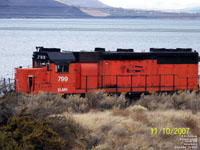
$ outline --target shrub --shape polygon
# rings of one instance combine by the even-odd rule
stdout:
[[[200,99],[193,99],[189,101],[189,107],[192,111],[193,114],[195,114],[199,111],[197,110],[200,110]]]
[[[105,132],[109,131],[112,127],[113,126],[112,122],[107,122],[105,123],[100,126],[100,130],[101,132]]]
[[[126,129],[125,128],[121,126],[116,126],[118,127],[114,127],[112,130],[112,133],[117,136],[121,137],[126,135]]]
[[[194,135],[199,136],[200,136],[200,128],[198,126],[198,122],[192,118],[190,117],[186,117],[183,122],[186,127],[190,128],[191,131]]]
[[[7,125],[1,127],[0,130],[1,133],[0,138],[0,148],[3,150],[22,150],[20,149],[27,150],[34,150],[38,149],[45,150],[53,150],[58,149],[62,150],[63,149],[65,145],[65,141],[49,126],[49,122],[43,119],[40,119],[34,120],[28,115],[21,112],[19,115],[12,117]]]
[[[91,133],[89,137],[88,145],[88,149],[92,149],[90,148],[97,146],[102,139],[101,138],[98,134],[94,133]]]
[[[128,107],[128,110],[131,112],[142,112],[147,111],[147,108],[144,107],[140,105],[136,105]]]
[[[87,104],[85,99],[82,100],[79,96],[72,96],[67,99],[63,99],[61,96],[53,94],[43,93],[39,93],[38,95],[26,96],[21,94],[16,97],[11,98],[7,99],[8,98],[1,99],[0,108],[0,120],[4,126],[2,128],[0,124],[0,144],[0,149],[13,149],[11,150],[20,149],[42,149],[69,149],[86,149],[88,141],[87,135],[87,130],[83,128],[80,124],[76,123],[70,115],[66,118],[61,115],[65,112],[70,108],[74,108],[76,112],[77,110],[79,113],[81,109],[82,113],[86,111],[82,104]],[[73,99],[77,99],[74,102]],[[23,113],[20,111],[23,110]]]
[[[29,112],[37,118],[46,117],[52,114],[61,114],[67,111],[67,112],[74,113],[85,113],[91,110],[91,109],[102,110],[106,110],[111,109],[114,107],[118,107],[121,109],[127,107],[127,100],[126,100],[124,95],[118,96],[120,97],[114,96],[109,96],[101,90],[97,91],[92,91],[88,93],[87,93],[85,98],[80,97],[79,95],[71,95],[69,96],[65,99],[60,96],[61,95],[57,95],[50,93],[46,93],[40,92],[39,94],[30,96],[26,96],[20,93],[11,95],[7,95],[2,99],[1,100],[8,108],[12,108],[13,113],[15,114],[21,110],[22,109],[26,108],[26,112]]]
[[[67,97],[67,99],[63,100],[65,104],[64,105],[66,108],[68,112],[77,113],[85,113],[89,111],[89,106],[87,102],[87,99],[83,98],[82,98],[78,95],[69,95],[71,96]]]
[[[108,96],[106,97],[99,102],[99,108],[102,109],[112,109],[112,108],[115,104],[117,100],[115,97],[111,96]]]
[[[107,143],[103,144],[102,144],[95,147],[94,150],[112,150],[112,147]]]
[[[122,109],[122,108],[126,108],[128,105],[127,101],[128,103],[127,99],[126,99],[124,94],[122,94],[118,97],[117,98],[115,102],[115,107],[118,107]]]
[[[126,117],[130,115],[130,111],[128,109],[124,109],[114,108],[112,111],[113,116],[121,116]]]
[[[100,108],[100,102],[105,99],[107,95],[105,94],[103,90],[100,90],[96,91],[91,91],[86,94],[86,96],[89,107],[95,109]]]
[[[5,125],[9,119],[13,114],[12,110],[5,105],[5,104],[0,102],[0,126]]]
[[[37,94],[39,95],[26,96],[22,94],[17,94],[12,96],[8,96],[8,98],[4,97],[1,101],[6,107],[11,109],[14,115],[15,114],[19,113],[23,108],[27,113],[29,113],[36,118],[43,118],[48,116],[52,114],[58,114],[62,113],[66,111],[66,108],[64,107],[64,103],[62,100],[62,98],[54,94],[42,93]]]
[[[87,146],[88,140],[88,136],[87,138],[88,133],[87,129],[83,128],[80,124],[75,121],[71,115],[67,115],[66,117],[62,116],[51,116],[53,117],[49,118],[50,122],[50,127],[57,133],[66,141],[67,141],[66,148],[70,150],[71,149],[85,149]]]
[[[137,104],[145,107],[150,110],[156,110],[158,109],[163,110],[172,109],[183,110],[187,109],[192,110],[193,113],[198,113],[196,112],[200,110],[200,101],[199,94],[197,94],[193,91],[194,92],[184,91],[186,92],[178,93],[174,93],[173,95],[165,94],[167,93],[160,94],[154,93],[156,94],[148,95],[142,95]]]
[[[144,123],[149,123],[149,121],[146,114],[143,112],[136,112],[132,114],[131,115],[131,119],[132,117],[133,121],[138,121]]]
[[[107,96],[107,94],[103,92],[105,91],[100,90],[98,91],[92,91],[88,93],[87,94],[86,96],[88,105],[90,109],[101,109],[99,110],[112,109],[114,107],[124,108],[127,107],[127,101],[125,97],[126,96],[122,94],[118,97],[119,96]]]

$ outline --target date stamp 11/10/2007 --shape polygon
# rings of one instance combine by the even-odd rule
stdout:
[[[169,135],[188,135],[189,133],[190,128],[151,128],[151,134],[160,135],[160,134]]]

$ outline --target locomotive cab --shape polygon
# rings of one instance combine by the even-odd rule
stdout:
[[[37,93],[40,91],[58,93],[65,93],[70,92],[68,91],[73,92],[74,88],[69,88],[68,84],[74,84],[74,79],[73,74],[74,71],[72,62],[76,60],[72,52],[68,52],[62,53],[61,54],[60,49],[54,48],[49,48],[37,47],[37,52],[36,50],[33,54],[32,63],[32,68],[16,68],[15,79],[15,85],[16,91],[26,93]],[[69,86],[72,87],[74,86]]]

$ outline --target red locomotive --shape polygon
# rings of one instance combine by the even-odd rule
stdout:
[[[131,49],[119,49],[115,52],[111,51],[106,51],[102,48],[96,48],[95,51],[83,51],[77,52],[67,51],[61,52],[60,49],[54,48],[49,48],[37,47],[37,50],[33,54],[32,68],[16,68],[15,79],[15,87],[17,92],[30,93],[37,93],[40,91],[55,93],[66,94],[78,93],[83,94],[93,90],[102,89],[106,92],[111,93],[119,93],[123,92],[131,94],[138,93],[147,93],[159,91],[158,92],[184,90],[198,90],[198,53],[189,49],[159,49],[151,48],[149,52],[135,52]]]

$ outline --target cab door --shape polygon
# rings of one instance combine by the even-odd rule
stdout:
[[[33,93],[35,88],[34,77],[35,76],[29,75],[28,78],[28,94]]]

